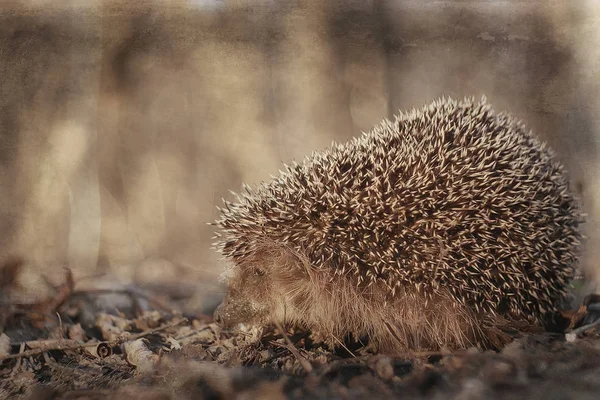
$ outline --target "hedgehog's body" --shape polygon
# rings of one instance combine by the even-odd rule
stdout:
[[[237,204],[227,203],[219,222],[221,251],[233,262],[227,302],[222,305],[217,316],[229,322],[247,322],[260,325],[271,321],[303,325],[333,344],[347,335],[367,336],[387,352],[421,348],[464,347],[476,344],[496,344],[497,324],[541,321],[545,312],[554,311],[565,296],[574,267],[579,238],[578,225],[582,221],[561,166],[553,159],[551,151],[508,116],[494,113],[488,105],[443,100],[381,124],[365,135],[311,156],[302,163],[287,167],[277,178],[254,189],[247,188]]]

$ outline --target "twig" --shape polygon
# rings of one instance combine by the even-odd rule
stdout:
[[[145,336],[171,328],[181,324],[188,321],[188,319],[184,317],[174,321],[168,324],[155,328],[148,329],[142,332],[133,335],[124,341],[131,341],[136,340]],[[120,342],[124,342],[121,339]],[[116,344],[118,344],[118,340]]]
[[[357,356],[339,339],[334,335],[332,333],[332,337],[337,341],[339,345],[345,349],[353,358],[357,358]]]
[[[0,362],[10,359],[28,357],[52,351],[78,350],[86,347],[97,346],[104,343],[110,346],[115,346],[127,341],[132,341],[160,331],[166,330],[187,321],[187,318],[182,318],[168,324],[155,328],[149,329],[131,336],[126,339],[119,339],[103,342],[81,343],[71,340],[47,341],[50,343],[57,343],[53,345],[43,344],[38,348],[28,350],[15,354],[0,356]]]
[[[282,334],[288,345],[288,349],[296,358],[302,367],[307,373],[311,373],[313,368],[311,364],[300,354],[280,324],[276,322],[275,324]]]
[[[587,325],[582,326],[578,328],[574,329],[570,332],[567,334],[572,335],[576,335],[580,333],[584,332],[596,326],[600,325],[600,319],[597,320]]]
[[[65,341],[67,342],[63,344],[57,343],[56,345],[49,347],[41,347],[34,349],[28,350],[15,354],[0,356],[0,362],[10,359],[20,358],[24,358],[32,356],[41,354],[46,352],[55,350],[59,351],[70,350],[74,350],[89,347],[91,343],[81,344],[76,342],[76,345],[70,341]]]
[[[13,367],[13,372],[16,371],[18,371],[21,366],[22,360],[22,358],[19,358],[14,368]],[[25,344],[23,343],[20,344],[19,352],[21,353],[25,351]]]

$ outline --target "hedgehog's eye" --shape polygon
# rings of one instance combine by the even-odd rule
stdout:
[[[265,271],[262,269],[258,268],[254,268],[252,271],[253,275],[258,276],[263,276],[265,275]]]

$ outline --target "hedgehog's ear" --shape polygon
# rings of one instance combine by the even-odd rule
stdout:
[[[287,246],[281,246],[280,249],[279,261],[279,265],[288,267],[293,270],[297,272],[302,271],[310,275],[312,271],[311,265],[306,255]]]

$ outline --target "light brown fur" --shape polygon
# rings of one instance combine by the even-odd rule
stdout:
[[[304,327],[310,330],[314,338],[331,346],[342,346],[344,337],[350,333],[356,340],[366,336],[383,353],[401,353],[416,349],[468,348],[472,346],[497,347],[509,340],[496,326],[505,325],[507,321],[498,316],[479,316],[441,292],[430,296],[408,288],[391,296],[391,290],[382,284],[358,288],[344,277],[334,276],[328,271],[315,268],[301,255],[279,246],[264,244],[262,250],[231,268],[226,277],[229,288],[229,295],[217,313],[230,325],[240,322],[258,326],[274,323]]]

